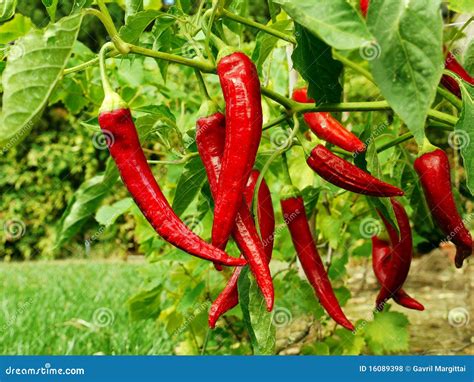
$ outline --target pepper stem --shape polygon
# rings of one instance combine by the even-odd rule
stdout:
[[[110,37],[118,51],[122,54],[128,54],[130,50],[129,45],[124,41],[123,41],[118,32],[108,10],[105,4],[104,0],[96,0],[99,7],[102,17],[98,16],[101,20],[106,28],[108,33],[109,33]]]
[[[102,83],[104,92],[104,100],[101,106],[99,111],[100,113],[107,112],[124,108],[128,107],[127,103],[114,91],[111,85],[108,77],[106,73],[106,55],[107,51],[114,48],[114,43],[108,42],[102,46],[99,55],[99,59],[101,78]]]
[[[286,200],[300,195],[300,191],[297,187],[293,185],[289,171],[288,167],[286,151],[282,155],[282,159],[283,179],[284,185],[280,193],[281,195],[281,200]]]
[[[207,100],[211,100],[211,98],[209,94],[203,77],[201,71],[200,73],[199,69],[195,68],[194,71],[196,76],[198,80],[198,85],[201,92]]]
[[[431,152],[439,148],[430,143],[430,142],[425,135],[421,149],[419,150],[419,154],[420,156],[426,153]]]

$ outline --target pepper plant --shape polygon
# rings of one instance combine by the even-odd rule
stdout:
[[[28,143],[51,109],[61,106],[74,133],[91,141],[100,173],[85,178],[61,213],[48,246],[28,250],[26,257],[76,255],[83,251],[81,236],[92,250],[111,240],[124,225],[132,251],[170,271],[144,279],[143,289],[127,300],[131,319],[156,319],[172,346],[161,349],[165,353],[210,354],[273,354],[280,351],[276,339],[287,334],[292,322],[302,318],[318,332],[300,346],[301,354],[382,354],[408,351],[408,321],[402,313],[390,310],[393,303],[423,313],[423,305],[407,294],[403,286],[409,275],[414,246],[450,241],[458,247],[453,267],[467,266],[472,250],[470,213],[474,188],[473,132],[471,126],[474,92],[473,45],[467,32],[472,18],[451,26],[446,6],[431,0],[396,1],[246,0],[90,1],[44,2],[49,22],[27,15],[21,2],[6,0],[0,9],[2,100],[0,143],[4,159]],[[350,258],[363,259],[367,267],[372,265],[381,290],[364,318],[346,314],[351,301],[347,269]],[[21,257],[24,250],[10,235],[2,243],[5,255]],[[460,17],[473,11],[469,3],[454,2],[448,7]],[[104,33],[90,39],[91,24]],[[72,152],[79,162],[88,158],[81,150]],[[133,216],[131,227],[123,222]]]

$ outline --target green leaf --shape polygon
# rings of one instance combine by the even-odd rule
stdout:
[[[304,345],[301,350],[301,354],[306,355],[330,355],[330,350],[327,344],[326,344],[322,342],[314,342],[316,343],[308,344]]]
[[[82,109],[88,105],[89,100],[83,96],[84,90],[80,83],[79,83],[72,77],[66,77],[55,89],[52,94],[50,98],[49,103],[51,105],[60,101],[64,102],[64,106],[73,114],[76,115],[80,113]]]
[[[365,346],[365,341],[363,337],[359,335],[355,335],[351,332],[347,330],[343,329],[338,329],[334,332],[340,339],[339,347],[342,351],[341,355],[360,355]]]
[[[474,119],[474,87],[464,82],[463,82],[461,86],[462,100],[463,104],[460,117],[455,127],[454,137],[455,137],[457,141],[453,143],[460,147],[462,157],[464,161],[464,167],[466,171],[467,182],[467,186],[471,194],[474,195],[474,130],[472,126]]]
[[[380,313],[375,314],[374,320],[368,323],[367,324],[364,330],[365,335],[364,336],[371,351],[375,354],[396,353],[409,350],[409,339],[408,326],[409,322],[406,316],[402,313],[385,311]]]
[[[49,16],[52,22],[55,22],[57,8],[58,4],[58,0],[42,0],[43,5],[45,6]]]
[[[469,44],[469,45],[464,54],[463,65],[467,72],[472,76],[474,76],[474,39],[472,39]]]
[[[319,187],[307,186],[301,192],[301,194],[304,200],[305,207],[305,211],[308,217],[311,216],[316,207],[317,201],[318,201],[321,190]]]
[[[17,40],[9,55],[7,66],[3,74],[2,79],[4,92],[3,97],[3,106],[0,127],[0,141],[3,145],[3,150],[7,150],[21,142],[27,135],[39,118],[52,92],[61,76],[70,55],[82,21],[81,14],[63,18],[58,23],[50,25],[45,31],[32,31],[27,35]]]
[[[330,278],[334,280],[339,279],[345,275],[347,271],[346,266],[349,260],[349,253],[348,251],[344,249],[344,251],[338,256],[334,256],[331,263],[330,267],[328,270],[328,274]]]
[[[297,22],[316,35],[329,45],[337,49],[344,50],[359,48],[372,38],[360,13],[351,5],[345,0],[274,0],[275,3],[281,4],[282,8]]]
[[[126,212],[130,210],[134,202],[132,198],[125,198],[111,205],[107,206],[103,206],[99,208],[95,216],[95,218],[98,223],[107,227],[111,225],[122,215]]]
[[[413,212],[411,217],[412,223],[413,221],[415,231],[430,242],[439,242],[443,237],[438,229],[434,224],[432,218],[431,213],[428,206],[418,177],[411,164],[405,166],[402,173],[401,182],[404,186],[405,195],[409,199]]]
[[[13,19],[5,23],[0,26],[0,44],[8,44],[13,41],[27,34],[31,30],[32,26],[31,19],[22,15],[18,13],[14,17]]]
[[[297,40],[297,46],[292,56],[295,68],[308,83],[308,95],[318,103],[335,103],[340,102],[342,90],[341,84],[339,80],[343,67],[341,63],[332,58],[331,48],[324,42],[311,33],[305,28],[296,23],[295,28]]]
[[[143,0],[125,0],[125,13],[126,23],[128,23],[128,21],[129,17],[133,16],[137,13],[143,11]]]
[[[201,189],[206,179],[206,173],[200,157],[194,157],[187,162],[177,184],[176,191],[173,201],[172,208],[179,217],[193,201]]]
[[[0,2],[0,22],[3,22],[11,18],[15,13],[16,6],[17,4],[17,0],[3,0],[1,1]]]
[[[128,307],[130,316],[132,320],[142,320],[147,319],[154,318],[158,317],[161,311],[161,300],[162,286],[158,285],[153,288],[148,290],[142,291],[131,297],[127,302]]]
[[[167,17],[164,17],[154,24],[151,35],[154,37],[153,49],[159,51],[167,53],[171,52],[173,45],[174,40],[180,41],[175,34],[174,35],[171,28],[175,23],[175,19]],[[163,79],[166,81],[167,74],[169,62],[165,60],[161,60],[157,59],[156,61],[160,69]],[[184,50],[184,42],[180,42],[179,48]]]
[[[179,302],[177,309],[181,314],[186,314],[190,308],[194,307],[198,301],[206,286],[206,284],[203,280],[199,284],[192,288],[187,288],[186,291]]]
[[[252,278],[247,266],[241,272],[238,284],[238,288],[239,300],[243,315],[244,320],[250,337],[254,355],[270,355],[275,353],[275,328],[273,324],[272,316],[266,309],[266,304],[253,277]]]
[[[83,9],[85,7],[89,7],[92,3],[93,0],[74,0],[73,6],[72,9],[71,14],[76,13]]]
[[[260,30],[256,37],[255,48],[252,54],[252,60],[255,64],[259,73],[261,74],[263,64],[277,44],[279,40],[278,38]],[[272,24],[271,20],[267,25],[274,29],[280,31],[285,31],[292,21],[288,20],[280,20],[273,24]]]
[[[369,60],[372,73],[376,82],[382,93],[394,110],[407,125],[419,145],[423,144],[424,134],[424,126],[428,111],[436,95],[436,90],[443,72],[442,35],[443,24],[440,9],[440,0],[423,0],[407,2],[399,2],[387,0],[374,1],[369,8],[368,25],[376,40],[361,49],[361,55]]]
[[[460,13],[474,13],[474,2],[471,1],[473,0],[450,0],[447,4],[450,10]]]
[[[75,193],[68,205],[59,223],[58,232],[55,246],[60,247],[66,242],[79,232],[86,222],[91,218],[101,202],[108,194],[118,179],[118,170],[113,162],[109,160],[105,174],[98,175],[84,182]]]
[[[324,214],[324,215],[321,214],[318,218],[318,227],[323,235],[329,242],[330,246],[333,248],[337,248],[338,244],[340,244],[340,233],[342,229],[343,222],[347,220],[345,219],[349,219],[349,216],[339,216],[337,217],[333,215]]]
[[[144,11],[128,16],[126,20],[126,24],[120,29],[120,36],[127,42],[134,44],[138,42],[140,36],[148,26],[156,19],[161,16],[165,15],[164,13],[159,11],[153,10],[147,10],[149,11]]]

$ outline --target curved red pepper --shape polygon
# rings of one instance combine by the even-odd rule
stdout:
[[[275,221],[274,212],[270,191],[264,179],[260,187],[258,195],[258,206],[257,211],[261,236],[268,263],[270,262],[273,248]],[[233,272],[231,277],[223,290],[212,304],[209,314],[209,327],[214,328],[217,321],[222,315],[237,305],[239,301],[238,294],[238,281],[242,268],[236,267]],[[250,175],[244,195],[249,210],[251,207],[256,182],[260,173],[258,170],[254,169]]]
[[[236,216],[242,202],[242,196],[255,161],[262,133],[262,114],[260,84],[256,68],[252,61],[243,53],[237,52],[222,58],[217,65],[217,69],[226,105],[226,130],[225,145],[222,163],[222,167],[217,196],[215,203],[214,220],[212,230],[212,244],[220,248],[227,241],[233,228]]]
[[[375,275],[380,285],[384,285],[390,271],[391,263],[392,250],[388,242],[377,237],[378,236],[372,236],[372,264]],[[409,309],[424,311],[424,306],[410,296],[401,288],[392,296],[396,303]]]
[[[367,15],[369,4],[369,0],[360,0],[360,8],[362,13],[365,18]]]
[[[474,86],[474,79],[464,68],[457,60],[453,54],[449,52],[446,58],[445,63],[445,69],[449,70],[461,77],[465,81]],[[449,91],[461,99],[461,92],[460,87],[458,83],[455,79],[448,75],[443,75],[441,79],[441,84],[446,87]]]
[[[241,204],[236,217],[232,234],[237,244],[248,261],[249,266],[266,301],[268,311],[272,311],[274,299],[274,293],[273,284],[264,248],[260,240],[249,209],[246,204],[241,194]],[[221,160],[224,149],[225,131],[225,117],[220,113],[216,113],[208,117],[200,118],[197,122],[196,143],[207,174],[212,195],[215,198],[217,194],[217,187],[221,170]]]
[[[337,323],[350,330],[354,330],[354,326],[346,317],[343,312],[335,295],[310,230],[305,210],[303,198],[299,196],[281,199],[281,205],[285,222],[287,225],[300,262],[308,280],[312,286],[321,304],[328,313]]]
[[[319,175],[327,181],[339,187],[353,192],[367,195],[381,197],[400,196],[405,193],[398,188],[382,181],[376,178],[352,164],[336,155],[322,145],[317,145],[312,151],[310,156],[307,160],[307,164]]]
[[[394,211],[398,226],[399,232],[380,214],[390,237],[392,250],[392,255],[390,259],[390,266],[388,270],[380,292],[377,297],[376,304],[378,309],[382,309],[385,302],[390,298],[396,295],[397,291],[401,288],[408,275],[413,255],[413,246],[411,229],[408,216],[402,204],[392,197],[391,202]]]
[[[357,136],[350,132],[337,120],[329,113],[325,112],[310,112],[304,114],[304,119],[309,128],[320,138],[345,150],[351,152],[363,152],[366,148],[363,142],[361,142]],[[295,101],[303,103],[314,103],[315,101],[307,96],[307,89],[305,88],[295,89],[292,97]]]
[[[258,193],[258,202],[257,211],[261,237],[264,246],[268,262],[271,258],[273,249],[275,225],[275,218],[271,194],[267,184],[263,178]],[[254,169],[251,173],[244,194],[245,199],[249,209],[251,209],[256,183],[260,174],[260,170]]]
[[[130,113],[129,109],[122,108],[117,110],[104,112],[99,115],[99,124],[107,138],[108,148],[116,164],[125,185],[140,209],[155,230],[164,240],[186,252],[201,258],[225,265],[234,266],[245,265],[245,260],[231,257],[221,250],[212,246],[204,241],[191,231],[176,215],[167,201],[154,177],[141,147],[137,132]]]
[[[457,268],[462,267],[463,261],[472,254],[473,246],[472,237],[470,233],[457,210],[452,191],[449,160],[445,152],[439,148],[433,151],[425,153],[415,160],[414,167],[419,176],[429,208],[435,222],[449,240],[453,242],[457,248],[455,263]]]

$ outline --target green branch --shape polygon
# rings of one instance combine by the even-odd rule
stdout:
[[[258,29],[271,35],[292,44],[296,44],[296,39],[292,36],[263,24],[256,22],[252,20],[233,13],[225,9],[219,9],[217,15],[223,17],[230,19],[244,25]]]
[[[125,41],[122,40],[118,32],[105,4],[103,0],[96,0],[100,10],[101,11],[91,8],[84,10],[85,14],[95,15],[102,23],[107,31],[108,34],[117,50],[122,54],[127,54],[129,50],[128,45]]]
[[[210,62],[196,59],[191,59],[168,53],[153,50],[133,45],[129,45],[130,53],[139,54],[145,56],[151,57],[164,60],[175,63],[195,68],[202,72],[207,73],[211,73],[215,72],[215,68]]]

